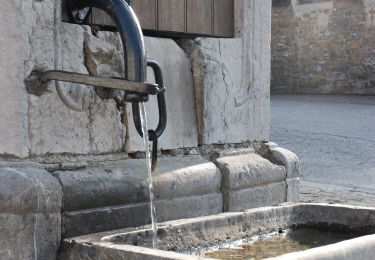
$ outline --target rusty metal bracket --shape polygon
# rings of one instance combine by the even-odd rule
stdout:
[[[96,87],[102,87],[112,89],[122,90],[129,94],[133,94],[136,96],[143,96],[142,102],[145,96],[150,95],[157,95],[165,91],[164,87],[161,87],[157,84],[137,82],[126,80],[121,78],[107,77],[100,77],[77,73],[63,71],[53,70],[48,71],[35,71],[25,80],[28,92],[35,95],[40,96],[47,90],[46,83],[53,80],[80,84],[90,85]]]

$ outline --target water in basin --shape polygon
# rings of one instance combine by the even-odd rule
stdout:
[[[279,256],[283,254],[295,252],[331,244],[358,237],[356,235],[339,233],[325,232],[312,229],[291,230],[289,229],[265,235],[257,236],[218,246],[218,247],[201,252],[204,256],[217,259],[230,260],[230,259],[243,260],[255,259],[255,260]]]

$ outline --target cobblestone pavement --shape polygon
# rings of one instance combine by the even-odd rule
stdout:
[[[348,188],[340,186],[328,185],[321,184],[317,183],[307,182],[302,181],[300,185],[300,201],[306,203],[320,203],[341,204],[345,204],[357,206],[375,207],[375,192],[368,190],[369,191],[360,190],[353,188]]]

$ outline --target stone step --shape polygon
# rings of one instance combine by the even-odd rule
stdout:
[[[142,225],[150,223],[148,180],[144,159],[138,160],[128,160],[95,164],[88,168],[75,171],[55,171],[54,176],[58,178],[62,186],[64,194],[63,203],[63,228],[62,232],[65,237],[102,231],[123,227],[129,227]],[[222,212],[223,203],[221,191],[221,175],[219,169],[212,163],[199,156],[160,157],[157,170],[154,174],[153,178],[155,202],[158,220],[163,221],[174,219],[207,215]]]

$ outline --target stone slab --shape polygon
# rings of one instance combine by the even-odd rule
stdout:
[[[208,144],[239,143],[249,141],[263,141],[269,139],[269,98],[271,53],[270,48],[271,22],[271,6],[270,1],[237,1],[235,7],[236,38],[230,39],[199,38],[192,41],[185,41],[181,43],[191,60],[195,86],[199,141],[201,145]]]
[[[207,161],[200,156],[180,156],[176,157],[169,157],[161,158],[159,165],[155,173],[154,181],[155,199],[169,199],[187,196],[195,196],[214,193],[219,193],[220,191],[222,180],[221,174],[218,168],[212,163]]]
[[[39,168],[24,167],[18,168],[0,167],[0,228],[0,259],[55,259],[59,246],[61,235],[61,216],[62,192],[59,182],[49,173]]]
[[[50,85],[49,92],[39,97],[30,94],[29,101],[29,136],[31,148],[30,154],[34,156],[49,154],[96,154],[123,151],[125,133],[120,119],[120,114],[117,109],[114,100],[104,100],[96,95],[93,87],[76,84],[57,82]],[[93,49],[83,48],[91,43],[90,39],[95,37],[88,32],[87,28],[77,25],[62,23],[56,23],[56,37],[50,37],[54,48],[56,59],[54,64],[43,69],[56,69],[73,72],[89,74],[85,64],[86,56],[89,58]],[[95,50],[99,49],[107,51],[109,43],[100,39],[95,39],[99,46]],[[112,50],[116,47],[112,44]]]
[[[57,179],[56,179],[49,173],[40,169],[26,168],[22,169],[12,168],[0,168],[0,213],[20,214],[37,213],[52,213],[61,212],[62,194],[60,185]]]
[[[241,148],[237,149],[222,149],[210,152],[209,159],[211,161],[215,161],[219,158],[231,156],[241,155],[246,154],[250,154],[255,153],[255,150],[252,148]]]
[[[237,211],[245,210],[247,209],[261,207],[278,205],[282,203],[286,202],[287,196],[286,182],[280,182],[256,187],[234,191],[223,192],[224,204],[224,212]]]
[[[287,186],[287,202],[296,203],[297,203],[301,200],[299,198],[300,190],[300,186],[299,188],[300,183],[300,179],[298,178],[291,178],[293,179],[288,179],[286,180]]]
[[[149,200],[148,193],[148,177],[146,172],[144,159],[137,160],[128,160],[98,164],[94,167],[76,171],[59,171],[54,173],[61,183],[64,191],[64,202],[63,207],[64,211],[71,211],[120,205],[124,205],[129,203],[146,202]],[[154,177],[154,190],[156,199],[168,199],[189,196],[195,196],[220,192],[221,182],[221,174],[213,163],[207,161],[200,156],[181,156],[179,157],[167,157],[159,158],[158,167]]]
[[[29,51],[27,44],[28,40],[28,35],[26,27],[27,23],[31,18],[30,14],[22,12],[21,6],[24,2],[27,6],[31,1],[17,0],[15,1],[2,1],[0,4],[0,51],[1,55],[0,64],[0,111],[3,111],[0,115],[0,154],[12,157],[27,157],[28,153],[27,118],[27,95],[23,83],[25,74],[24,63]],[[13,19],[17,17],[20,19]]]
[[[56,259],[58,248],[59,250],[61,235],[61,216],[60,212],[50,213],[25,213],[21,214],[15,213],[6,213],[0,212],[0,238],[0,259],[4,260],[25,259],[40,259],[44,260],[51,259]]]
[[[172,256],[167,250],[189,253],[198,251],[209,246],[220,246],[222,242],[227,242],[229,238],[236,240],[244,238],[288,228],[305,223],[305,218],[314,213],[315,218],[311,218],[308,227],[312,228],[318,226],[322,227],[322,223],[327,225],[326,230],[337,232],[344,227],[349,231],[356,231],[355,226],[361,226],[368,229],[362,231],[357,235],[372,234],[375,230],[375,219],[371,218],[374,214],[374,208],[353,207],[341,205],[315,204],[288,204],[280,206],[251,209],[241,212],[233,212],[190,219],[182,219],[158,224],[158,248],[163,250],[166,257]],[[146,252],[155,255],[156,260],[163,251],[148,249],[152,243],[152,235],[148,226],[135,229],[123,229],[77,237],[64,240],[61,252],[65,259],[71,259],[67,256],[74,257],[84,252],[83,257],[96,257],[100,251],[103,260],[124,252],[112,252],[112,250],[127,251],[131,256],[136,255],[143,259],[142,253]],[[330,255],[336,259],[355,259],[359,257],[366,259],[372,259],[374,248],[374,235],[362,237],[331,245],[297,253],[297,258],[284,257],[271,259],[317,259],[313,257],[323,257],[318,259],[331,259]],[[339,222],[332,218],[327,222],[329,215],[341,215]],[[353,221],[358,221],[357,225],[353,225]],[[178,259],[179,255],[173,255]],[[345,223],[340,221],[346,219]],[[355,218],[347,217],[351,215]]]
[[[336,204],[300,204],[300,207],[296,208],[295,213],[291,219],[294,222],[298,221],[301,225],[317,222],[327,223],[325,224],[331,226],[335,223],[340,230],[340,226],[345,226],[350,229],[356,231],[360,231],[375,232],[375,225],[371,225],[363,231],[364,227],[368,226],[368,223],[374,223],[375,219],[375,215],[374,208],[368,207],[361,207],[344,205]],[[313,207],[309,205],[314,205]]]
[[[216,162],[221,171],[223,180],[222,183],[222,188],[223,192],[243,189],[271,183],[285,181],[286,177],[286,171],[285,167],[274,164],[257,154],[253,153],[254,154],[247,154],[234,156],[230,156],[217,159]]]
[[[193,79],[191,72],[191,64],[189,59],[185,52],[171,39],[158,38],[152,37],[145,37],[145,45],[148,59],[152,59],[157,61],[161,67],[163,74],[166,90],[165,95],[166,99],[168,123],[165,131],[159,140],[159,148],[164,150],[188,147],[197,147],[198,144],[197,137],[196,116]],[[143,141],[136,132],[133,122],[131,110],[131,106],[128,106],[129,130],[129,140],[126,147],[128,152],[144,151]],[[150,101],[146,103],[148,125],[150,129],[155,129],[158,123],[158,111],[156,98],[151,95]],[[148,82],[154,82],[154,76],[152,70],[148,69]]]
[[[290,178],[294,178],[299,177],[299,160],[296,154],[284,148],[278,147],[274,147],[276,148],[271,148],[270,150],[272,154],[272,158],[276,161],[283,165],[287,168],[287,177]]]
[[[63,237],[69,237],[116,229],[130,227],[136,227],[151,223],[150,214],[150,207],[148,202],[133,204],[126,205],[100,208],[63,213]],[[221,212],[223,203],[222,194],[218,193],[204,195],[178,198],[170,200],[159,200],[155,202],[156,213],[158,222],[184,218],[190,218],[199,216],[217,214]]]
[[[223,204],[223,195],[220,193],[214,193],[210,194],[197,196],[177,198],[170,200],[162,200],[156,202],[156,212],[158,220],[162,222],[174,219],[190,218],[194,217],[210,215],[218,214],[222,212]]]

